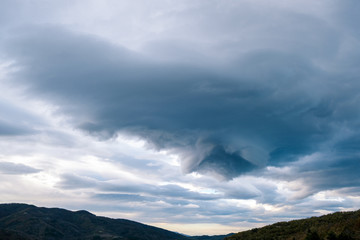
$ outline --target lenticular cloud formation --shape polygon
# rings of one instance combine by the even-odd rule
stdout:
[[[33,28],[7,43],[9,57],[13,57],[23,69],[13,74],[15,79],[28,87],[31,94],[35,94],[59,105],[61,110],[73,117],[73,124],[81,129],[106,138],[111,137],[118,132],[127,132],[145,139],[156,148],[175,151],[182,156],[183,168],[185,172],[199,171],[218,174],[226,179],[230,179],[246,172],[269,165],[276,165],[285,161],[294,161],[300,157],[330,148],[335,144],[345,145],[331,139],[342,135],[346,128],[354,129],[359,122],[357,114],[357,95],[358,83],[353,77],[343,74],[341,81],[336,77],[339,73],[327,71],[314,63],[314,57],[291,51],[285,52],[265,49],[251,51],[238,56],[227,65],[214,68],[197,64],[155,61],[148,56],[109,44],[97,38],[72,33],[63,29],[53,28]],[[350,138],[341,140],[349,143]]]

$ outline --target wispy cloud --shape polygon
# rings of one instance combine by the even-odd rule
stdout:
[[[20,174],[18,175],[27,174],[36,173],[40,171],[42,171],[41,170],[33,168],[29,166],[22,164],[17,164],[10,162],[0,162],[0,172],[4,174]]]

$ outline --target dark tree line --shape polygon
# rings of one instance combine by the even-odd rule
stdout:
[[[340,233],[342,234],[337,235],[333,232],[328,233],[325,239],[322,239],[317,232],[318,231],[311,231],[309,230],[305,238],[305,240],[356,240],[350,235],[352,235],[351,232],[346,229],[345,230]]]

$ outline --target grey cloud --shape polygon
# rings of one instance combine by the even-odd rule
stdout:
[[[340,23],[342,23],[342,27],[349,31],[352,35],[359,39],[360,35],[360,31],[359,30],[356,26],[356,22],[359,21],[359,17],[357,13],[360,9],[360,5],[358,1],[354,0],[350,0],[350,1],[343,2],[345,1],[340,1],[336,2],[338,7],[339,11],[337,12]]]
[[[260,203],[275,205],[278,204],[282,204],[285,202],[286,202],[285,196],[283,196],[278,192],[278,188],[275,184],[267,183],[263,183],[261,184],[255,184],[255,186],[260,193],[258,197],[254,198],[255,199]]]
[[[7,122],[3,121],[0,120],[0,136],[5,136],[20,135],[32,133],[33,132],[28,129],[24,128],[11,124]]]
[[[323,210],[334,212],[337,211],[341,211],[341,209],[348,208],[352,208],[354,203],[354,202],[348,199],[341,201],[322,200],[320,201],[312,200],[314,201],[307,201],[301,204],[298,204],[299,209],[304,209],[304,211],[307,207],[309,210],[309,211],[313,211],[313,213],[320,209]],[[316,214],[319,215],[321,214]]]
[[[220,199],[214,199],[205,201],[200,198],[193,198],[186,196],[183,198],[167,192],[180,190],[177,186],[163,186],[158,189],[154,186],[144,185],[120,187],[118,183],[118,188],[107,188],[103,187],[96,190],[103,193],[91,195],[92,202],[99,201],[97,205],[92,205],[87,208],[103,212],[105,211],[114,212],[118,211],[127,213],[138,214],[136,218],[146,222],[156,222],[165,219],[169,222],[184,223],[207,223],[232,224],[240,222],[244,223],[260,223],[267,224],[278,221],[291,220],[295,218],[302,218],[321,214],[315,211],[318,210],[338,211],[345,207],[351,207],[353,203],[347,200],[342,202],[326,201],[315,201],[308,198],[295,202],[279,204],[278,206],[285,206],[287,210],[283,211],[270,212],[260,208],[256,210],[250,209],[245,205],[241,206],[228,205]],[[258,184],[259,192],[263,188],[267,188],[271,191],[271,185],[262,184]],[[148,193],[144,189],[149,189]],[[274,203],[270,201],[266,203]],[[129,202],[133,203],[129,206]],[[115,193],[117,189],[118,193]]]
[[[192,191],[175,184],[169,184],[160,186],[148,184],[136,183],[129,182],[125,183],[101,180],[90,177],[80,176],[73,174],[63,174],[60,181],[57,186],[64,189],[83,189],[81,188],[94,189],[104,192],[103,197],[109,196],[110,197],[115,197],[139,195],[143,195],[147,197],[158,197],[186,199],[199,200],[212,200],[221,198],[223,196],[220,194],[205,194]]]
[[[191,191],[190,191],[179,186],[174,184],[170,184],[160,187],[155,192],[155,194],[157,194],[165,196],[175,197],[187,199],[200,200],[211,200],[218,199],[223,196],[220,194],[204,194]]]
[[[175,184],[169,184],[161,186],[150,185],[146,184],[137,185],[131,184],[122,185],[118,184],[104,184],[100,189],[112,192],[121,192],[140,193],[147,194],[151,196],[159,196],[173,198],[187,199],[198,200],[212,200],[221,198],[223,196],[220,194],[205,194],[194,192],[179,186]]]
[[[339,188],[350,187],[357,187],[360,180],[358,173],[358,171],[360,168],[360,161],[359,157],[354,157],[350,158],[336,158],[336,162],[329,164],[326,168],[322,170],[308,171],[303,173],[303,176],[312,187],[314,191],[318,190],[327,190],[327,189],[331,190]]]
[[[99,185],[99,181],[98,181],[95,179],[89,177],[74,175],[76,174],[62,174],[60,182],[56,185],[58,185],[58,187],[65,189],[70,189],[89,188],[95,188]]]
[[[356,187],[358,186],[354,187],[348,187],[342,188],[336,191],[338,193],[342,195],[343,196],[355,196],[355,197],[360,195],[360,187]]]
[[[205,203],[200,201],[174,202],[167,199],[161,199],[162,203],[154,202],[147,202],[143,205],[138,205],[132,210],[135,211],[140,210],[140,212],[145,212],[143,209],[147,209],[146,210],[146,214],[141,214],[139,218],[144,221],[157,222],[166,219],[167,222],[184,223],[211,223],[230,224],[239,221],[246,221],[250,218],[251,220],[251,212],[245,208],[236,208],[236,212],[233,206],[219,206],[217,201],[206,201]],[[129,208],[123,206],[120,201],[118,206],[123,211],[128,211]]]
[[[36,128],[42,126],[46,125],[44,121],[40,117],[33,115],[35,114],[30,113],[26,110],[19,107],[8,101],[0,99],[0,109],[1,113],[0,120],[0,136],[14,136],[34,134],[38,132]]]
[[[227,152],[221,145],[213,147],[210,152],[206,157],[205,156],[202,160],[193,170],[200,172],[205,172],[205,173],[214,171],[222,176],[226,176],[226,178],[230,179],[237,176],[241,173],[250,171],[256,168],[257,166],[251,163],[247,160],[242,157],[240,152],[236,153]],[[221,159],[226,159],[226,161],[218,161]]]
[[[318,61],[322,57],[333,60],[342,38],[336,30],[320,19],[300,14],[291,14],[275,9],[280,14],[278,20],[269,15],[269,24],[261,23],[262,30],[253,34],[255,38],[253,47],[241,42],[234,44],[236,48],[246,47],[247,52],[235,51],[231,53],[220,48],[211,48],[217,52],[222,53],[227,66],[202,65],[180,60],[166,62],[156,61],[150,56],[145,56],[108,43],[93,36],[76,34],[58,27],[46,28],[29,27],[6,44],[7,57],[16,60],[23,70],[13,76],[18,79],[23,79],[32,94],[49,100],[59,105],[61,110],[73,117],[73,124],[91,133],[103,137],[110,137],[121,131],[137,135],[145,139],[156,148],[173,150],[182,157],[182,166],[185,173],[196,171],[216,175],[228,180],[268,165],[280,165],[316,151],[337,133],[346,122],[349,128],[354,129],[359,121],[356,93],[359,87],[352,76],[341,74],[344,84],[338,82],[337,75],[319,66]],[[247,18],[237,17],[242,7],[237,4],[230,8],[225,3],[215,10],[207,4],[198,7],[204,10],[204,20],[195,21],[194,29],[203,29],[202,34],[219,35],[223,31],[231,35],[216,39],[218,46],[225,47],[227,39],[240,37],[249,31],[243,28]],[[219,17],[213,33],[205,20],[214,15]],[[266,9],[249,8],[262,17]],[[272,23],[281,23],[279,31],[271,28]],[[228,9],[228,16],[221,13],[222,7]],[[240,27],[228,23],[240,20]],[[192,56],[190,49],[183,58]],[[250,29],[256,27],[258,23],[252,23]],[[197,17],[189,11],[191,18]],[[283,19],[289,20],[292,24],[286,23]],[[261,36],[269,36],[268,41]],[[321,44],[322,50],[316,51]]]
[[[255,190],[253,190],[243,189],[242,186],[230,186],[232,187],[224,188],[219,188],[225,192],[225,194],[224,198],[229,199],[256,199],[261,195],[259,191]]]
[[[289,170],[284,173],[277,172],[275,173],[268,172],[264,174],[269,177],[289,181],[294,181],[301,180],[302,184],[297,191],[297,195],[295,201],[305,199],[310,196],[319,192],[328,190],[349,191],[355,194],[359,185],[360,178],[358,174],[358,170],[360,167],[360,160],[358,156],[359,152],[352,149],[350,152],[338,151],[327,152],[327,154],[321,154],[313,156],[308,156],[308,159],[303,159],[287,165]]]
[[[25,174],[30,174],[40,172],[41,170],[22,164],[18,164],[10,162],[0,162],[0,172],[4,174],[20,175]]]
[[[46,29],[19,37],[10,44],[10,56],[14,57],[27,69],[15,77],[25,79],[31,90],[38,95],[48,98],[61,105],[62,109],[72,115],[78,120],[91,117],[91,122],[75,122],[82,128],[89,131],[110,136],[118,131],[127,131],[145,138],[159,148],[177,149],[181,153],[190,153],[188,159],[191,163],[184,163],[186,172],[212,170],[228,179],[265,165],[269,155],[281,149],[286,149],[285,154],[299,154],[316,147],[316,142],[326,137],[330,131],[328,121],[324,121],[322,117],[309,110],[319,105],[316,99],[306,95],[304,88],[294,89],[299,81],[309,81],[308,76],[298,75],[297,72],[313,71],[310,63],[303,63],[295,56],[264,52],[259,60],[263,62],[260,66],[270,70],[249,69],[246,64],[253,65],[248,61],[258,61],[252,55],[237,67],[246,69],[244,76],[240,75],[236,78],[225,73],[220,73],[207,69],[198,69],[184,65],[164,64],[160,65],[151,62],[127,50],[116,48],[92,37],[74,35],[60,29],[52,30]],[[196,156],[191,146],[198,145],[203,156]],[[297,65],[293,64],[283,72],[278,67],[300,61]],[[264,79],[256,73],[267,71],[269,75]],[[280,60],[272,61],[280,56]]]
[[[120,162],[124,166],[123,167],[131,169],[134,171],[139,171],[144,174],[144,173],[149,174],[157,173],[161,168],[161,164],[153,160],[140,159],[127,156],[116,155],[111,157],[111,160],[115,162],[116,163]]]
[[[106,200],[124,201],[129,202],[127,201],[136,202],[145,202],[154,201],[157,199],[155,198],[149,197],[145,197],[140,195],[134,194],[97,194],[92,197],[99,199]]]
[[[284,8],[280,7],[276,4],[241,1],[229,1],[225,3],[218,1],[204,1],[198,4],[172,16],[178,24],[173,27],[168,29],[161,35],[160,40],[167,39],[184,39],[188,40],[199,49],[203,52],[216,58],[222,59],[246,52],[262,49],[270,49],[282,52],[290,52],[302,55],[322,58],[334,56],[341,40],[336,29],[325,20],[313,14]]]

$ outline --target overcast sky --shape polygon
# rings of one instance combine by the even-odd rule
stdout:
[[[360,1],[356,0],[151,0],[58,0],[0,0],[0,202],[21,202],[50,207],[60,207],[74,210],[85,209],[99,215],[134,220],[188,234],[222,234],[239,231],[276,222],[360,208],[360,27]]]

